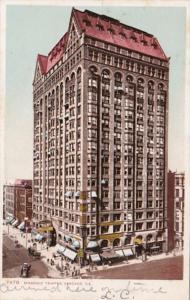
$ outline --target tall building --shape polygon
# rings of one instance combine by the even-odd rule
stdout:
[[[153,35],[121,23],[115,19],[86,10],[84,12],[72,9],[68,30],[53,48],[47,56],[38,54],[33,84],[34,131],[34,152],[33,169],[34,173],[33,220],[37,227],[43,220],[50,220],[56,231],[58,240],[69,241],[84,250],[98,245],[103,248],[133,245],[137,237],[149,248],[156,247],[162,251],[167,250],[167,214],[166,195],[167,187],[168,97],[169,59],[165,54],[158,41]]]
[[[7,218],[11,217],[18,221],[20,223],[26,219],[24,218],[28,218],[29,222],[32,218],[32,180],[18,179],[13,183],[4,185],[4,190],[3,197],[4,195],[5,214],[5,218]]]

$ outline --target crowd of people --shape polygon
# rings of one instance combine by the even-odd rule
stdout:
[[[51,266],[55,266],[55,267],[61,274],[64,277],[80,278],[80,266],[75,262],[71,261],[65,257],[63,256],[61,256],[57,262],[58,263],[55,263],[55,259],[52,257],[51,259],[47,259],[47,263],[51,265]]]

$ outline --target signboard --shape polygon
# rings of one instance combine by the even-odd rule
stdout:
[[[42,227],[37,229],[38,232],[53,231],[53,227],[52,226],[48,226],[46,227]]]
[[[123,249],[124,255],[126,256],[130,256],[134,255],[134,254],[131,248],[127,249]]]
[[[99,255],[100,254],[94,254],[90,255],[92,262],[96,262],[101,261],[101,259]]]
[[[104,234],[100,235],[100,239],[104,239],[113,240],[116,238],[122,237],[123,236],[123,232],[118,233],[106,234]]]
[[[121,250],[115,250],[115,253],[119,255],[121,257],[125,256],[124,255],[123,251]]]

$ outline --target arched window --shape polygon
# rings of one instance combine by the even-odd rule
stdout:
[[[96,74],[97,72],[97,68],[95,66],[91,66],[89,69],[89,70],[92,74]]]
[[[103,70],[102,73],[102,78],[105,79],[110,79],[110,74],[109,70]]]
[[[125,238],[124,245],[128,245],[131,244],[131,236],[129,236]]]
[[[115,80],[115,84],[117,82],[121,82],[122,78],[122,77],[121,73],[117,72],[117,74],[116,72],[114,76]]]
[[[81,68],[80,66],[77,70],[77,77],[81,76]]]
[[[154,90],[154,82],[153,81],[149,81],[148,83],[148,87],[150,90]]]
[[[144,84],[144,79],[143,78],[139,78],[137,81],[137,84],[141,86],[145,85]]]
[[[127,82],[133,82],[134,81],[133,76],[129,75],[126,77]]]
[[[153,234],[148,234],[146,238],[147,242],[150,242],[151,241],[153,236],[151,235]]]
[[[103,240],[101,243],[101,248],[105,248],[108,247],[108,240]]]
[[[75,79],[75,75],[74,71],[71,75],[71,81],[74,81]]]
[[[163,91],[164,89],[164,85],[161,83],[158,84],[158,89],[159,91]]]
[[[113,247],[116,247],[120,245],[120,239],[118,238],[114,240],[113,243]]]

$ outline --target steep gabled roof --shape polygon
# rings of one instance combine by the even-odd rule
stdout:
[[[74,15],[76,18],[79,25],[82,30],[86,35],[103,41],[109,43],[138,52],[162,59],[167,59],[167,58],[157,39],[152,35],[140,30],[126,25],[121,23],[117,20],[103,15],[99,15],[90,11],[86,10],[84,12],[74,9]],[[141,38],[143,33],[143,39]],[[101,24],[101,26],[98,25]]]
[[[67,40],[68,33],[66,32],[64,35],[48,54],[47,63],[46,73],[62,58],[65,48]]]
[[[46,73],[47,63],[47,56],[41,55],[42,54],[38,54],[38,56],[37,60],[39,63],[42,75]]]
[[[160,45],[157,39],[152,35],[143,31],[121,23],[117,20],[104,15],[100,15],[90,11],[86,10],[83,12],[73,8],[70,19],[69,28],[73,17],[74,17],[79,30],[87,36],[124,48],[161,59],[168,60],[168,59]],[[47,73],[63,56],[67,43],[69,33],[67,31],[64,35],[48,54],[48,56],[38,55],[37,61],[39,61],[41,72],[43,74]]]

